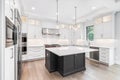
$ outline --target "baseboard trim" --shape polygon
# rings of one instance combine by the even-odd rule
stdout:
[[[44,58],[38,58],[34,59],[22,60],[22,62],[29,62],[41,60],[46,59]]]

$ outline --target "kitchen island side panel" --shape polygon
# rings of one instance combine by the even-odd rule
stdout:
[[[58,56],[51,52],[47,50],[45,50],[45,65],[49,72],[53,72],[57,70],[58,64],[57,65],[58,61]]]

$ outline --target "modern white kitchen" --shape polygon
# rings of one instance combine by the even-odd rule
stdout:
[[[0,27],[1,25],[0,34],[0,73],[0,80],[69,80],[109,80],[120,80],[120,34],[120,0],[74,0],[24,0],[1,0],[0,3]]]

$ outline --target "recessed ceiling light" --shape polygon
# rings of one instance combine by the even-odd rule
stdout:
[[[93,6],[91,9],[94,10],[98,7]]]
[[[35,10],[35,7],[32,7],[32,10]]]

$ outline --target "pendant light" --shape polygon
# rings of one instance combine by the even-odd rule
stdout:
[[[77,7],[75,5],[74,9],[75,7],[75,21],[73,27],[73,29],[77,30]]]
[[[59,4],[58,0],[56,0],[56,24],[58,29],[59,27],[59,9],[58,2]]]
[[[75,27],[77,24],[77,7],[75,5]]]
[[[73,29],[76,30],[81,27],[80,26],[80,25],[77,24],[77,6],[73,7],[75,8],[75,18],[74,22]]]

